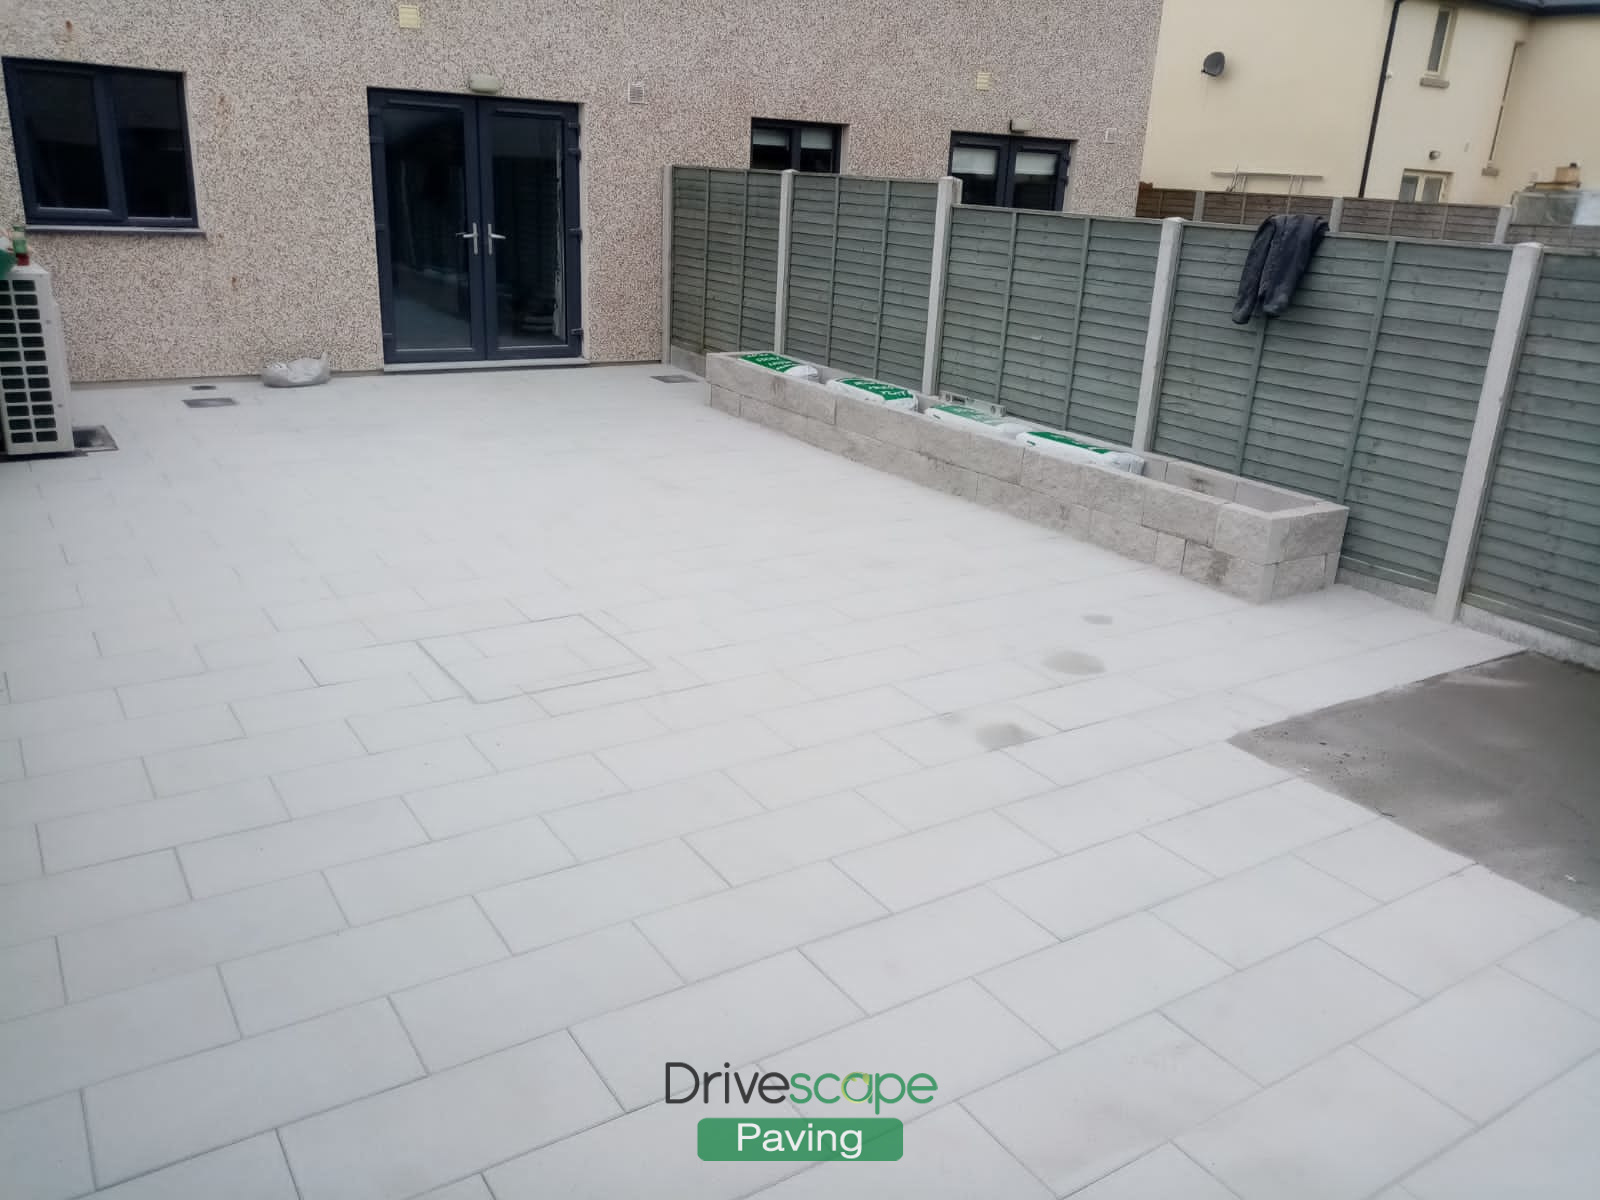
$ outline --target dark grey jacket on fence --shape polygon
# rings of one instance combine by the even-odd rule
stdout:
[[[1320,217],[1304,214],[1271,215],[1258,227],[1246,258],[1232,315],[1234,324],[1247,324],[1258,309],[1267,316],[1279,316],[1285,311],[1320,242],[1329,230],[1328,222]]]

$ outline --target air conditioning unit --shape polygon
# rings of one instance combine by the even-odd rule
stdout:
[[[63,332],[48,271],[38,266],[18,265],[0,282],[0,442],[8,455],[74,453],[74,445],[70,414],[70,389]]]

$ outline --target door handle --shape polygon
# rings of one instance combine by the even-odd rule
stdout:
[[[495,232],[491,221],[487,226],[488,246],[488,255],[492,257],[494,253],[494,244],[496,241],[507,240],[507,235],[499,234]]]
[[[479,253],[479,244],[478,240],[479,236],[477,223],[473,221],[470,232],[460,232],[456,235],[460,238],[470,240],[472,244],[472,251],[475,255]]]

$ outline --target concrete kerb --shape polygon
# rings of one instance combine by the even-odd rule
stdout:
[[[712,405],[850,459],[1090,541],[1127,556],[1258,603],[1320,589],[1333,582],[1348,509],[1310,496],[1149,453],[1144,476],[1050,456],[1020,442],[969,432],[914,411],[886,406],[827,389],[826,383],[847,373],[819,365],[817,379],[784,376],[729,353],[704,358]],[[922,394],[919,408],[938,402]]]

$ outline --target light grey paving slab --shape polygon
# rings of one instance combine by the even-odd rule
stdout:
[[[404,674],[349,682],[233,701],[231,707],[246,735],[256,735],[299,726],[404,708],[429,703],[429,694],[414,680]]]
[[[1042,928],[988,890],[978,888],[932,902],[805,946],[806,955],[868,1012],[879,1011],[1050,945],[1054,939]]]
[[[89,729],[44,734],[23,740],[22,751],[30,775],[41,775],[183,748],[222,742],[242,736],[242,730],[226,705],[215,705],[204,708],[131,719]]]
[[[922,828],[986,810],[1051,789],[1050,780],[1001,753],[989,753],[935,766],[860,787],[860,793],[910,829]]]
[[[1576,918],[1565,908],[1476,865],[1375,910],[1326,935],[1330,943],[1421,996],[1433,994]]]
[[[198,899],[397,850],[426,840],[426,835],[400,799],[376,801],[267,827],[224,836],[180,847],[178,852],[189,884]]]
[[[494,769],[469,741],[461,738],[341,760],[273,775],[273,783],[293,816],[304,817],[368,801],[489,774]]]
[[[467,1179],[427,1193],[417,1200],[495,1200],[490,1191],[482,1175],[475,1175]]]
[[[96,1193],[95,1200],[183,1200],[215,1197],[230,1200],[297,1200],[295,1188],[276,1134],[266,1133],[202,1154]]]
[[[55,940],[48,938],[0,949],[0,1022],[63,1004],[65,997]]]
[[[496,826],[624,791],[626,786],[591,755],[580,755],[422,790],[406,796],[407,803],[432,838],[444,838],[476,829]]]
[[[513,725],[473,734],[471,739],[498,769],[503,770],[596,751],[666,733],[665,726],[636,701]]]
[[[326,722],[190,749],[169,751],[147,757],[145,761],[155,791],[160,795],[173,795],[259,776],[265,776],[364,755],[365,749],[344,722]]]
[[[478,733],[506,726],[537,721],[545,716],[542,707],[530,697],[522,696],[481,704],[465,697],[456,696],[419,705],[354,715],[347,721],[369,750],[377,752]],[[377,676],[379,681],[393,676]]]
[[[1247,966],[1371,910],[1375,903],[1371,898],[1294,857],[1288,856],[1268,861],[1185,894],[1155,908],[1156,915],[1236,967]]]
[[[546,820],[564,844],[581,859],[597,858],[670,837],[679,836],[762,812],[762,807],[722,772],[713,772],[573,805],[547,814]]]
[[[963,1101],[964,1108],[1058,1195],[1070,1194],[1138,1158],[1249,1096],[1255,1086],[1243,1075],[1163,1018],[1150,1015],[1005,1079]]]
[[[258,778],[173,797],[143,801],[110,809],[44,822],[38,827],[45,865],[50,872],[59,872],[288,820],[287,811],[267,780]]]
[[[907,1080],[919,1072],[932,1076],[938,1087],[925,1104],[907,1099],[881,1114],[911,1121],[1054,1053],[1054,1047],[975,982],[967,980],[763,1059],[762,1069],[779,1071],[792,1078],[796,1072],[807,1072],[813,1080],[829,1070],[842,1076],[854,1071],[897,1074]],[[842,1115],[837,1100],[830,1104],[816,1098],[794,1105],[802,1115],[816,1118]]]
[[[780,754],[792,748],[790,743],[751,717],[685,730],[681,730],[600,750],[596,754],[603,764],[632,788],[646,788],[715,771]]]
[[[0,740],[24,739],[46,734],[97,726],[121,720],[125,715],[114,691],[83,692],[47,699],[14,702],[0,706]]]
[[[117,692],[127,716],[133,718],[199,709],[205,706],[310,687],[314,682],[304,667],[294,657],[255,664],[207,671],[175,678],[122,686]]]
[[[994,704],[945,713],[885,730],[882,737],[924,765],[932,766],[1020,744],[1057,732],[1054,727],[1014,704]]]
[[[1175,818],[1148,830],[1149,837],[1218,876],[1242,869],[1376,818],[1372,812],[1299,780],[1289,780]]]
[[[901,684],[899,689],[934,713],[946,713],[982,705],[1042,694],[1055,682],[1051,676],[1016,663],[1002,660],[952,669],[909,680]],[[1019,701],[1025,709],[1032,706]]]
[[[697,980],[825,936],[869,922],[884,914],[885,908],[832,863],[814,864],[725,890],[638,918],[636,925],[685,979]]]
[[[1060,730],[1068,730],[1170,704],[1175,699],[1170,693],[1126,677],[1113,675],[1084,679],[1066,685],[1022,697],[1016,703]]]
[[[148,911],[185,901],[190,897],[175,857],[168,850],[0,886],[0,947],[80,928],[126,914]]]
[[[903,646],[894,646],[788,668],[783,674],[813,697],[824,698],[852,693],[921,677],[929,673],[926,659]],[[808,697],[797,696],[786,703],[795,703]]]
[[[1052,1194],[964,1110],[956,1106],[934,1114],[905,1128],[903,1158],[897,1162],[823,1163],[757,1194],[764,1200],[867,1200],[890,1195],[913,1196],[938,1200],[964,1200],[981,1195],[986,1200],[1047,1200]]]
[[[855,792],[841,792],[730,822],[686,836],[689,844],[733,885],[745,883],[899,836],[905,829]]]
[[[111,921],[59,936],[61,967],[68,991],[75,1000],[112,992],[328,933],[345,926],[345,919],[322,876],[310,874]]]
[[[0,1110],[51,1096],[168,1059],[222,1045],[237,1038],[237,1031],[216,971],[206,970],[27,1016],[0,1025]]]
[[[192,647],[180,647],[102,658],[45,661],[35,664],[14,664],[6,670],[9,690],[14,700],[37,700],[83,692],[97,691],[198,674],[206,667]]]
[[[1590,1200],[1600,1171],[1600,1141],[1594,1134],[1600,1123],[1600,1058],[1594,1056],[1402,1180],[1406,1192],[1418,1200],[1501,1200],[1513,1196],[1537,1197],[1541,1200]]]
[[[1063,857],[992,882],[993,890],[1059,937],[1071,937],[1117,918],[1136,912],[1209,882],[1212,876],[1136,833]]]
[[[1065,855],[1138,831],[1194,809],[1195,803],[1129,769],[1067,787],[1054,790],[1002,807],[1003,815]]]
[[[574,858],[538,816],[430,842],[329,868],[325,874],[350,922],[359,924],[548,873],[570,864]]]
[[[627,1109],[641,1107],[662,1095],[664,1062],[749,1062],[858,1019],[861,1011],[803,956],[791,951],[576,1025],[571,1032]]]
[[[1470,865],[1470,860],[1447,850],[1389,820],[1377,820],[1302,848],[1295,853],[1301,858],[1379,900],[1391,901]]]
[[[1149,915],[1136,914],[981,975],[980,980],[988,990],[1061,1049],[1076,1045],[1229,974],[1227,965]]]
[[[854,736],[883,730],[931,715],[929,709],[895,688],[880,687],[826,699],[811,701],[765,713],[759,720],[787,742],[798,748],[813,746]]]
[[[1472,1124],[1354,1047],[1345,1047],[1176,1139],[1181,1148],[1245,1200],[1278,1200],[1286,1195],[1315,1200],[1356,1200],[1365,1197],[1451,1144],[1470,1129]]]
[[[398,992],[393,1000],[426,1066],[434,1071],[559,1030],[575,1023],[677,988],[681,979],[632,925],[624,923]]]
[[[0,829],[0,885],[38,877],[42,872],[39,842],[34,828],[24,827]]]
[[[1362,1038],[1360,1045],[1381,1062],[1476,1121],[1488,1120],[1600,1048],[1600,1023],[1530,984],[1493,967],[1443,991],[1419,1007]]]
[[[685,844],[675,839],[484,892],[478,900],[514,952],[521,952],[623,921],[721,890],[727,884]]]
[[[0,782],[0,827],[15,827],[73,814],[98,810],[149,798],[152,790],[142,762],[131,760],[39,777]]]
[[[797,1171],[800,1165],[780,1162],[702,1162],[697,1155],[697,1121],[707,1116],[745,1116],[793,1118],[794,1110],[786,1104],[770,1105],[757,1099],[745,1105],[734,1092],[731,1104],[724,1104],[719,1091],[713,1103],[650,1104],[487,1170],[495,1200],[541,1200],[556,1196],[578,1200],[605,1200],[634,1196],[694,1197],[698,1200],[739,1200],[755,1189]]]
[[[1215,742],[1135,768],[1139,774],[1199,806],[1203,806],[1265,787],[1288,778],[1287,772],[1225,742]]]
[[[94,1188],[80,1099],[74,1093],[0,1114],[0,1177],[7,1200],[68,1200]]]
[[[1237,1200],[1234,1194],[1173,1145],[1169,1143],[1105,1177],[1081,1191],[1073,1193],[1076,1200]]]
[[[1002,818],[986,812],[916,832],[882,844],[838,857],[837,865],[892,911],[904,909],[1034,865],[1052,856],[1052,850]]]
[[[1005,751],[1022,764],[1063,786],[1081,782],[1109,772],[1163,758],[1184,749],[1179,743],[1152,729],[1137,717],[1123,717],[1037,739]]]
[[[418,1077],[423,1072],[390,1005],[376,1001],[116,1078],[88,1089],[84,1097],[98,1177],[103,1183],[116,1182],[271,1129],[302,1116],[343,1105]]]
[[[1586,918],[1561,927],[1504,960],[1504,966],[1510,971],[1596,1017],[1600,1017],[1600,922]]]
[[[276,1028],[503,958],[506,949],[477,905],[469,899],[462,899],[270,950],[225,964],[221,972],[241,1028],[246,1036]]]
[[[617,1105],[567,1033],[560,1033],[429,1077],[286,1127],[281,1136],[303,1200],[386,1200],[394,1196],[410,1196],[503,1161],[607,1119],[617,1112]]]
[[[826,743],[729,768],[728,775],[758,801],[769,808],[777,808],[916,771],[918,763],[877,735],[867,734]]]
[[[1313,940],[1225,978],[1166,1006],[1163,1012],[1177,1024],[1260,1083],[1273,1083],[1416,1005],[1416,997],[1320,941]]]

